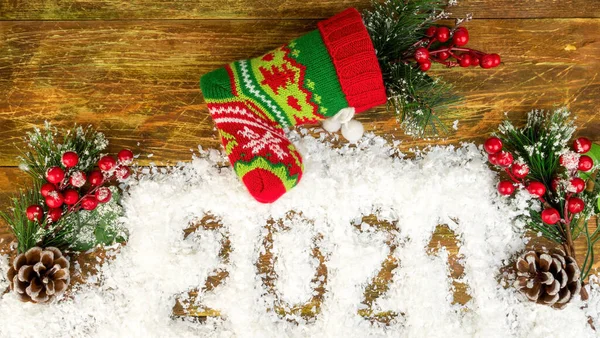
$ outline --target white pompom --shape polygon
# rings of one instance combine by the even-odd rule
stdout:
[[[341,126],[341,124],[337,119],[333,118],[329,118],[325,120],[324,120],[322,124],[322,126],[325,130],[329,132],[334,133],[340,130]]]
[[[352,120],[342,126],[342,135],[347,141],[351,143],[355,143],[362,138],[364,133],[364,129],[363,125],[359,122],[355,120]]]

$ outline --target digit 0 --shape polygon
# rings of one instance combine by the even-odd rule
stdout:
[[[297,304],[290,304],[282,299],[282,295],[276,286],[276,281],[278,277],[275,271],[275,263],[278,258],[273,253],[273,237],[277,232],[288,231],[288,227],[284,225],[284,220],[280,219],[276,221],[270,219],[265,226],[266,234],[262,241],[262,250],[256,263],[257,268],[257,272],[261,277],[262,282],[266,295],[270,295],[273,301],[268,310],[276,313],[279,318],[298,323],[299,317],[307,322],[311,322],[315,321],[320,311],[322,301],[326,291],[327,277],[328,275],[326,263],[326,257],[322,252],[318,244],[322,237],[319,233],[313,237],[311,252],[311,256],[319,262],[311,282],[313,289],[312,296],[306,302]],[[289,213],[286,217],[289,220],[294,220],[297,225],[297,220],[304,217],[295,213]],[[307,224],[313,221],[304,220]]]

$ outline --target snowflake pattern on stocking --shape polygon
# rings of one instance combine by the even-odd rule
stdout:
[[[262,136],[255,131],[250,129],[245,125],[243,130],[238,131],[238,134],[248,139],[247,143],[243,145],[243,148],[250,149],[254,155],[258,154],[260,151],[266,148],[273,152],[277,157],[280,161],[289,155],[281,148],[280,143],[282,143],[282,139],[275,136],[269,131],[266,131]]]

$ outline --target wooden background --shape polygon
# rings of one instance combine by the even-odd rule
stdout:
[[[16,169],[18,150],[25,132],[48,121],[58,126],[70,126],[74,123],[92,124],[109,136],[112,152],[126,147],[144,155],[153,154],[152,158],[141,156],[141,164],[152,162],[162,165],[191,159],[190,149],[220,147],[198,85],[201,75],[228,62],[259,55],[315,28],[315,23],[353,5],[361,10],[370,6],[367,0],[32,0],[0,0],[0,208],[7,208],[8,197],[29,180]],[[359,117],[366,125],[366,129],[384,137],[403,141],[399,146],[402,150],[430,144],[458,144],[463,141],[481,142],[504,118],[504,112],[521,121],[525,113],[535,108],[548,109],[566,105],[577,115],[581,135],[600,143],[600,0],[460,0],[459,5],[449,9],[452,19],[473,13],[475,19],[465,25],[471,32],[470,47],[500,53],[504,64],[492,71],[478,68],[447,70],[436,66],[431,73],[453,83],[466,102],[458,114],[447,119],[448,124],[459,118],[458,130],[442,140],[415,140],[402,134],[393,117],[379,107]],[[432,248],[440,242],[456,255],[456,241],[442,226],[432,241]],[[5,225],[0,223],[0,246],[6,252],[11,238]],[[460,285],[455,298],[463,304],[469,297]],[[179,316],[191,312],[180,306],[176,311]],[[452,260],[453,274],[461,268]],[[192,315],[203,316],[208,314],[192,311]]]

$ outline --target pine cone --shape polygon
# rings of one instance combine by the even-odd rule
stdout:
[[[56,297],[60,296],[67,288],[70,282],[69,263],[58,248],[50,247],[43,249],[39,247],[33,247],[23,254],[18,255],[14,260],[8,271],[8,278],[10,282],[10,287],[19,297],[23,302],[45,303]]]
[[[580,270],[575,260],[560,250],[555,250],[553,253],[529,251],[516,261],[517,277],[514,286],[530,300],[542,304],[548,305],[557,308],[562,308],[571,300],[573,296],[581,291]]]

